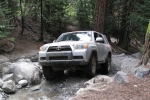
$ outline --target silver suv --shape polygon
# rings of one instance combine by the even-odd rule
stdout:
[[[53,43],[46,44],[41,47],[40,46],[39,57],[39,62],[42,66],[43,70],[43,73],[46,79],[52,79],[54,78],[56,74],[63,73],[64,70],[84,70],[87,77],[93,77],[96,73],[96,69],[97,71],[99,67],[106,75],[108,73],[111,67],[111,47],[105,35],[99,33],[94,31],[76,31],[72,32],[69,32],[61,34],[55,42]]]

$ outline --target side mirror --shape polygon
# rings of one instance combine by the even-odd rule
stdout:
[[[102,37],[97,37],[96,39],[96,43],[97,42],[103,43],[104,41]]]

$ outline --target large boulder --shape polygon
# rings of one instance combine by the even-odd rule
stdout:
[[[128,79],[128,75],[125,73],[121,71],[118,71],[117,74],[116,74],[114,79],[116,82],[124,84],[129,83]]]
[[[135,76],[138,78],[142,78],[150,73],[150,69],[142,67],[140,67],[136,69],[135,72]]]
[[[4,82],[3,87],[2,88],[5,93],[15,93],[16,92],[16,88],[15,83],[11,80]]]
[[[83,95],[89,92],[96,91],[97,92],[101,92],[107,89],[108,89],[110,83],[113,82],[113,78],[108,76],[100,75],[97,76],[88,81],[84,83],[85,87],[86,88],[81,88],[77,91],[76,96]]]
[[[13,64],[14,67],[13,72],[15,77],[14,78],[15,81],[17,81],[21,80],[22,78],[22,77],[27,80],[29,84],[35,85],[40,83],[41,81],[41,72],[38,66],[34,65],[33,63],[28,60],[27,59],[27,63],[26,60],[21,60],[21,61],[14,63]],[[19,78],[20,76],[20,79]]]

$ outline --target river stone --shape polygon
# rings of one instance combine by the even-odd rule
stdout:
[[[0,63],[6,62],[10,60],[6,57],[2,55],[0,55]]]
[[[0,79],[0,89],[2,87],[4,83],[2,79]]]
[[[1,69],[0,68],[1,77],[2,77],[7,74],[11,74],[12,72],[13,66],[10,65],[13,64],[9,62],[5,62],[0,65]]]
[[[5,93],[15,93],[16,89],[15,83],[11,80],[4,82],[3,87],[2,88]]]
[[[4,82],[9,80],[13,80],[13,74],[6,74],[8,75],[4,75],[2,79]]]
[[[116,74],[114,79],[116,82],[124,84],[129,83],[127,74],[122,71],[118,71],[117,74]]]
[[[135,75],[137,78],[142,78],[150,73],[150,69],[142,67],[139,67],[136,72]]]
[[[19,75],[23,76],[25,80],[27,80],[30,85],[32,85],[39,84],[41,81],[41,73],[40,69],[31,62],[15,62],[17,63],[13,63],[14,68],[13,72],[15,76],[18,75]]]
[[[31,89],[32,91],[36,91],[41,89],[41,85],[35,85],[37,86],[33,86]]]
[[[18,82],[19,86],[20,84],[22,88],[23,87],[27,85],[28,84],[27,80],[21,80]]]
[[[29,59],[20,59],[16,62],[31,62],[31,60]]]

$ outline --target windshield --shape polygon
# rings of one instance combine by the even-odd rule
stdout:
[[[56,42],[65,41],[91,41],[92,40],[91,36],[92,38],[91,33],[92,32],[76,32],[72,33],[64,33],[61,35],[59,37]]]

